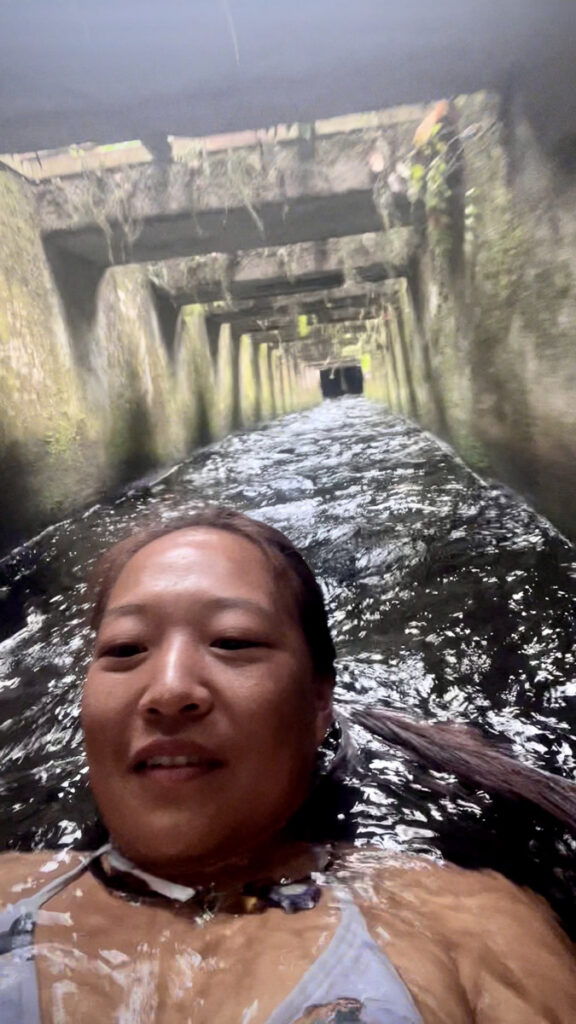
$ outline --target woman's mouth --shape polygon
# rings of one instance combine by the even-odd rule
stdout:
[[[183,755],[169,756],[162,755],[146,759],[142,767],[145,769],[161,767],[160,768],[172,767],[197,766],[208,763],[200,758]]]
[[[147,744],[137,752],[131,761],[131,768],[136,774],[161,783],[171,783],[181,781],[188,781],[205,776],[222,767],[224,763],[213,752],[197,744],[180,741],[161,740]]]
[[[212,773],[222,766],[221,762],[203,760],[195,758],[189,758],[182,755],[173,757],[161,756],[148,759],[136,766],[134,770],[140,776],[151,782],[167,785],[171,785],[176,783],[193,781]]]

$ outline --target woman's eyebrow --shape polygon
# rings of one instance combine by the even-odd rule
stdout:
[[[239,609],[254,612],[265,616],[269,618],[273,618],[274,614],[272,610],[256,601],[246,598],[222,597],[216,597],[205,602],[205,606],[212,610],[217,611],[231,609]]]
[[[210,611],[218,611],[232,609],[240,609],[263,615],[271,619],[275,616],[273,611],[265,606],[248,598],[220,597],[215,597],[202,602],[205,608]],[[129,603],[107,608],[101,619],[142,614],[146,612],[146,606],[142,603]]]
[[[145,610],[143,604],[133,603],[128,604],[118,605],[112,608],[107,608],[102,616],[102,621],[106,618],[111,618],[142,613]]]

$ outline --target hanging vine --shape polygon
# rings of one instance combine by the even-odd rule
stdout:
[[[463,173],[463,149],[460,137],[456,130],[456,119],[449,102],[438,103],[417,129],[414,138],[414,147],[409,157],[410,175],[407,194],[415,209],[415,218],[426,231],[431,248],[443,257],[450,257],[462,245],[463,221],[462,197],[460,193]]]

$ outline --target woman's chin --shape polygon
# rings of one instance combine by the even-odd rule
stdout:
[[[137,834],[111,830],[112,842],[124,856],[141,869],[162,878],[192,884],[196,875],[200,881],[214,868],[243,859],[244,847],[240,836],[216,834],[204,831],[196,827],[169,829],[159,827]]]

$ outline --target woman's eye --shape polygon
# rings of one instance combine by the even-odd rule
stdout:
[[[135,643],[127,643],[106,644],[100,651],[100,657],[105,657],[119,659],[130,659],[143,652],[145,649],[143,645]]]
[[[218,638],[212,642],[212,646],[222,650],[231,651],[241,650],[264,646],[261,642],[254,639],[244,638],[221,637],[223,638]]]

